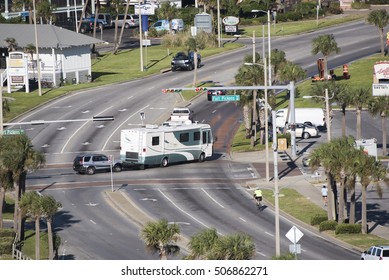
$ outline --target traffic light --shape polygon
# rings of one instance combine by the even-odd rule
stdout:
[[[162,93],[181,93],[182,91],[182,89],[176,88],[169,88],[167,89],[162,89]]]
[[[197,92],[202,92],[207,90],[207,88],[200,87],[196,87],[195,90]]]

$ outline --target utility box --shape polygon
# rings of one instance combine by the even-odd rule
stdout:
[[[211,33],[213,32],[212,21],[211,15],[206,13],[202,13],[195,15],[194,24],[194,25],[196,28],[196,34],[197,34],[202,31],[209,33]]]

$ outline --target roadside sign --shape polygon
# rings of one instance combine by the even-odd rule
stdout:
[[[285,236],[293,243],[296,244],[301,238],[304,234],[295,226],[293,226],[287,233]]]
[[[240,95],[220,95],[216,96],[212,96],[212,101],[220,102],[227,101],[239,101],[240,99]]]
[[[3,130],[3,135],[18,135],[26,133],[24,131],[24,129],[17,129],[15,130]]]

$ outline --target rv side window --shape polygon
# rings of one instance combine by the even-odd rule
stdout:
[[[152,146],[158,146],[159,144],[159,138],[157,135],[156,137],[152,137]]]
[[[180,141],[181,143],[188,142],[189,140],[189,133],[181,133],[180,136]]]
[[[198,132],[194,132],[194,136],[193,137],[194,139],[192,140],[197,141],[201,140],[200,139],[200,132],[196,131]]]

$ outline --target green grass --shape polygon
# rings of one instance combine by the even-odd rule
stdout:
[[[282,36],[293,35],[302,33],[315,31],[324,28],[356,20],[365,19],[366,15],[362,13],[361,14],[347,15],[340,17],[333,18],[333,17],[319,18],[318,25],[316,19],[312,20],[299,21],[293,22],[282,22],[275,25],[271,25],[271,29],[270,31],[271,37],[276,36]],[[256,26],[240,26],[239,30],[243,36],[253,37],[253,31],[255,31],[255,37],[262,37],[262,25]],[[267,37],[268,29],[267,25],[265,25],[265,29],[264,36]]]
[[[22,252],[26,255],[33,259],[35,259],[35,231],[33,230],[26,230],[25,233],[25,238],[24,243],[22,248]],[[47,232],[41,231],[40,234],[40,259],[43,260],[47,260],[49,255],[48,252],[49,252],[48,247],[48,237]]]
[[[279,204],[279,209],[307,224],[310,224],[313,217],[318,215],[326,217],[327,213],[325,210],[313,203],[308,199],[300,194],[295,190],[286,188],[280,189]],[[372,234],[338,234],[336,235],[334,231],[325,231],[325,233],[335,238],[361,249],[365,249],[373,245],[380,244],[384,245],[389,244],[389,240],[387,240]],[[270,204],[274,205],[274,196],[273,191],[264,189],[263,192],[263,196]],[[318,229],[320,227],[314,226]]]

